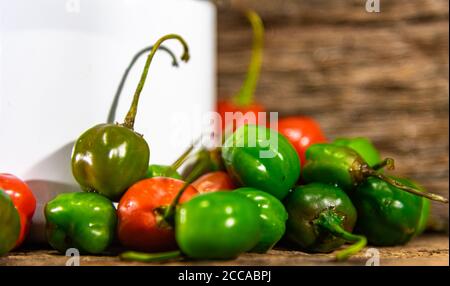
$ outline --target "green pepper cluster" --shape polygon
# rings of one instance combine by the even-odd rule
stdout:
[[[265,253],[281,242],[286,247],[312,253],[329,253],[335,251],[337,260],[346,259],[360,251],[368,244],[386,246],[405,244],[425,230],[430,210],[430,200],[449,202],[444,198],[427,192],[417,183],[405,178],[400,178],[385,174],[384,169],[394,169],[394,160],[390,158],[382,159],[379,152],[368,138],[338,138],[334,142],[312,144],[300,156],[291,139],[274,129],[258,125],[247,124],[240,127],[225,139],[221,147],[213,150],[201,150],[195,155],[197,160],[186,168],[183,176],[177,171],[189,158],[193,145],[171,166],[149,164],[150,150],[146,140],[133,129],[139,97],[154,53],[164,40],[177,39],[183,43],[186,52],[181,59],[187,61],[189,57],[185,42],[178,35],[168,35],[158,40],[149,56],[132,104],[123,124],[100,124],[84,132],[75,143],[72,158],[73,175],[85,193],[62,194],[48,203],[45,210],[48,240],[51,246],[62,252],[74,246],[85,253],[104,254],[120,232],[130,248],[139,241],[137,248],[146,249],[148,238],[134,240],[141,230],[154,239],[152,247],[158,248],[158,244],[171,239],[180,250],[161,253],[144,253],[128,251],[121,255],[121,259],[151,262],[182,257],[194,259],[233,259],[246,252]],[[234,190],[219,189],[201,194],[192,193],[194,180],[213,171],[223,171],[238,188]],[[117,212],[112,201],[119,201],[132,186],[137,186],[123,208],[123,224],[121,229],[121,206]],[[18,228],[11,228],[9,233],[3,234],[6,245],[0,245],[0,254],[10,248]],[[17,220],[13,212],[4,211],[1,222]],[[173,187],[178,184],[184,179],[183,186],[173,198]],[[180,200],[187,188],[191,188],[191,199]],[[0,203],[7,207],[10,203],[0,194]]]
[[[384,159],[368,138],[340,138],[331,143],[313,144],[306,152],[307,161],[302,170],[298,156],[293,147],[285,137],[276,131],[262,126],[244,125],[226,139],[220,151],[223,167],[239,187],[235,190],[202,194],[176,207],[174,228],[180,252],[153,254],[130,252],[123,253],[122,258],[127,260],[152,261],[184,255],[193,259],[232,259],[245,252],[265,253],[280,242],[286,247],[312,253],[327,253],[335,251],[337,260],[344,260],[362,250],[367,244],[388,246],[404,244],[424,231],[428,219],[431,199],[446,202],[444,198],[428,193],[416,183],[408,179],[384,175],[383,168],[393,169],[394,160]],[[198,160],[209,166],[210,160]],[[342,248],[347,242],[351,245]]]

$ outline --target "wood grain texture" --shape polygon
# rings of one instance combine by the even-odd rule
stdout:
[[[233,260],[219,261],[192,261],[184,260],[159,263],[146,264],[134,262],[126,262],[122,261],[116,256],[80,256],[80,266],[118,266],[141,265],[167,265],[174,266],[194,265],[192,266],[203,265],[231,266],[235,265],[256,266],[304,266],[315,265],[319,266],[324,265],[349,265],[364,266],[368,258],[366,256],[367,248],[345,262],[335,262],[333,254],[309,254],[297,251],[277,250],[272,250],[266,254],[258,254],[246,253]],[[405,246],[377,248],[380,255],[380,265],[387,266],[403,266],[408,265],[420,266],[425,265],[430,266],[434,265],[449,266],[449,243],[448,236],[438,235],[429,235],[416,238]],[[0,266],[13,266],[17,265],[24,266],[64,266],[69,258],[53,250],[45,250],[41,250],[13,252],[4,257],[0,257]]]
[[[225,98],[235,93],[239,88],[245,75],[251,40],[251,31],[245,20],[237,10],[249,7],[257,10],[263,18],[267,29],[266,46],[262,76],[257,92],[257,99],[271,110],[280,112],[280,116],[303,114],[312,116],[320,122],[329,138],[344,136],[366,136],[371,138],[384,156],[395,157],[397,164],[396,174],[410,177],[420,182],[430,191],[448,196],[449,188],[449,95],[448,18],[449,2],[445,0],[381,0],[381,13],[366,13],[364,0],[245,0],[233,1],[222,1],[218,14],[219,63],[218,68],[220,97]],[[435,224],[448,230],[448,205],[433,204],[432,216]]]

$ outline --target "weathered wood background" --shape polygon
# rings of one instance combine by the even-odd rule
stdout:
[[[410,177],[420,182],[430,191],[448,196],[449,188],[449,80],[449,56],[448,52],[449,18],[449,0],[380,0],[381,13],[368,13],[365,9],[365,0],[223,0],[218,12],[219,48],[219,95],[224,98],[237,91],[245,75],[251,42],[251,31],[245,19],[237,12],[237,8],[253,8],[261,14],[267,28],[266,47],[263,71],[256,98],[273,111],[279,111],[281,116],[303,114],[315,117],[322,125],[330,139],[340,136],[369,136],[385,156],[395,157],[397,164],[397,174]],[[448,229],[448,205],[433,204],[433,220],[438,228]]]

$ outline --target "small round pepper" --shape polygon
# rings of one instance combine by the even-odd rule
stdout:
[[[29,232],[30,225],[36,208],[36,199],[32,191],[26,183],[13,175],[7,174],[0,174],[0,189],[3,189],[11,198],[19,214],[21,227],[20,235],[18,241],[17,239],[16,247],[19,247],[23,243],[27,236]]]
[[[118,237],[122,245],[130,249],[141,251],[169,251],[177,248],[173,226],[165,221],[164,211],[174,200],[185,182],[176,179],[165,177],[155,177],[149,179],[141,180],[129,188],[120,201],[118,208]],[[194,187],[190,186],[183,192],[179,202],[186,202],[199,193]]]
[[[358,153],[352,149],[347,147],[324,143],[316,144],[309,147],[306,153],[307,162],[303,169],[302,177],[305,182],[320,182],[338,186],[350,194],[356,187],[364,182],[369,177],[376,177],[404,191],[433,200],[448,203],[448,200],[438,195],[424,192],[403,184],[400,182],[379,172],[379,170],[385,167],[392,169],[394,168],[394,160],[390,158],[384,160],[372,167],[370,167]]]
[[[300,175],[300,163],[299,158],[294,148],[285,137],[273,130],[262,126],[250,125],[244,125],[227,138],[222,149],[222,157],[228,172],[232,178],[242,186],[255,188],[270,193],[280,200],[284,198],[297,181]]]
[[[345,259],[361,250],[366,244],[366,238],[359,235],[355,235],[351,233],[356,222],[357,218],[357,212],[350,199],[343,190],[337,187],[320,183],[312,183],[307,185],[296,187],[292,193],[285,199],[284,203],[289,216],[286,227],[286,238],[295,245],[304,251],[309,252],[316,252],[327,253],[336,250],[346,242],[354,242],[354,244],[336,254],[336,258],[339,260]]]
[[[188,61],[189,57],[188,48],[186,43],[180,36],[171,34],[163,37],[157,41],[147,59],[142,76],[137,88],[130,108],[123,124],[100,124],[88,130],[79,137],[75,143],[72,155],[72,172],[76,180],[85,191],[95,191],[113,200],[119,200],[123,193],[134,183],[145,177],[149,162],[150,151],[147,143],[143,136],[134,131],[134,124],[141,92],[144,86],[151,62],[160,45],[165,41],[169,39],[176,39],[180,41],[184,48],[183,61]]]
[[[272,249],[275,245],[284,235],[286,228],[286,221],[288,218],[287,212],[283,204],[276,198],[268,193],[252,188],[241,188],[234,191],[234,192],[239,193],[254,201],[259,208],[261,221],[262,233],[259,243],[251,250],[253,252],[264,253]]]
[[[358,212],[358,219],[355,231],[366,236],[369,242],[374,245],[383,246],[391,246],[404,244],[424,230],[428,218],[430,203],[428,199],[405,192],[378,178],[370,177],[356,189],[351,198]],[[402,178],[391,177],[397,181],[412,188],[418,189],[423,191],[423,188],[409,180]]]
[[[20,218],[18,212],[13,203],[11,199],[4,191],[0,189],[0,256],[5,254],[13,249],[16,245],[20,235],[21,227]]]
[[[313,119],[309,117],[303,116],[296,116],[294,117],[289,117],[278,120],[278,132],[285,136],[294,147],[298,154],[301,161],[302,167],[306,162],[305,153],[309,146],[316,143],[321,143],[328,142],[318,123]]]
[[[354,138],[339,138],[333,141],[333,145],[348,147],[352,149],[358,153],[371,168],[375,166],[382,161],[381,157],[379,152],[373,144],[368,138],[362,137],[358,137]]]
[[[255,203],[241,194],[233,192],[214,192],[199,195],[187,202],[180,205],[176,211],[175,222],[176,240],[182,252],[190,258],[199,259],[230,259],[235,257],[254,248],[260,240],[261,234],[261,228],[260,211]]]
[[[93,254],[99,254],[105,251],[113,241],[115,235],[117,220],[116,211],[112,202],[108,199],[100,194],[94,193],[74,192],[76,193],[66,193],[58,195],[46,205],[45,212],[48,243],[57,250],[63,253],[70,248],[76,248],[83,252]]]

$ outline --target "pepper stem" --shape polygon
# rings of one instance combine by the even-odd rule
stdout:
[[[369,175],[375,177],[376,177],[392,185],[397,188],[412,194],[415,195],[427,198],[431,200],[440,202],[445,203],[449,203],[448,199],[445,198],[439,195],[427,192],[424,192],[411,187],[407,186],[392,178],[372,170],[373,171],[369,171]]]
[[[251,61],[249,67],[246,78],[238,94],[232,99],[235,104],[239,106],[245,106],[249,105],[253,102],[253,98],[257,85],[260,75],[263,58],[264,40],[264,34],[265,34],[263,22],[259,16],[255,11],[250,10],[246,12],[245,11],[245,15],[252,26],[253,30],[253,41]]]
[[[165,208],[164,214],[162,218],[162,220],[166,222],[170,225],[174,225],[174,221],[175,211],[178,204],[182,196],[186,190],[195,179],[202,173],[207,169],[208,165],[204,162],[202,162],[202,163],[196,166],[190,174],[186,177],[185,182],[183,186],[179,191],[173,200],[169,207]]]
[[[354,242],[353,244],[343,250],[337,252],[335,256],[338,261],[346,260],[351,256],[359,252],[366,246],[367,242],[366,237],[360,235],[356,235],[349,232],[345,230],[342,226],[343,219],[333,212],[331,211],[326,211],[321,213],[315,223],[320,227],[329,232],[335,236],[344,240],[348,242]]]
[[[372,169],[377,171],[383,169],[383,168],[387,168],[389,170],[394,170],[395,168],[395,160],[391,158],[385,158],[384,160],[376,164],[372,167]]]
[[[204,136],[201,136],[195,140],[184,152],[169,168],[168,172],[178,170],[184,162],[188,159],[189,159],[190,155],[194,149],[196,145],[200,142],[203,137]]]
[[[116,117],[116,113],[120,97],[122,93],[123,88],[130,72],[133,67],[140,57],[144,54],[151,51],[153,48],[153,46],[150,46],[139,51],[132,59],[125,71],[120,82],[118,87],[112,104],[108,116],[107,123],[113,124]],[[178,62],[175,55],[171,50],[161,45],[158,49],[167,52],[171,57],[173,61],[172,64],[174,67],[178,67]]]
[[[179,251],[175,251],[159,253],[147,253],[131,251],[128,251],[121,254],[120,257],[123,260],[129,261],[146,262],[155,262],[164,261],[168,260],[182,257],[182,253]]]
[[[377,164],[371,168],[366,164],[362,164],[360,170],[364,178],[369,176],[376,177],[388,183],[397,188],[415,195],[427,198],[431,200],[440,202],[444,203],[448,203],[448,199],[436,194],[425,192],[405,185],[394,179],[383,174],[377,171],[386,167],[390,170],[394,169],[395,164],[395,160],[391,158],[386,158],[381,162]]]
[[[135,119],[137,112],[140,95],[146,81],[150,65],[156,52],[163,42],[170,39],[175,39],[179,41],[183,45],[184,51],[182,57],[181,55],[181,60],[187,62],[190,58],[188,45],[182,37],[176,34],[171,34],[164,36],[157,41],[154,45],[148,57],[139,83],[135,92],[133,100],[129,110],[125,118],[123,125],[124,126],[130,129],[134,128]]]

